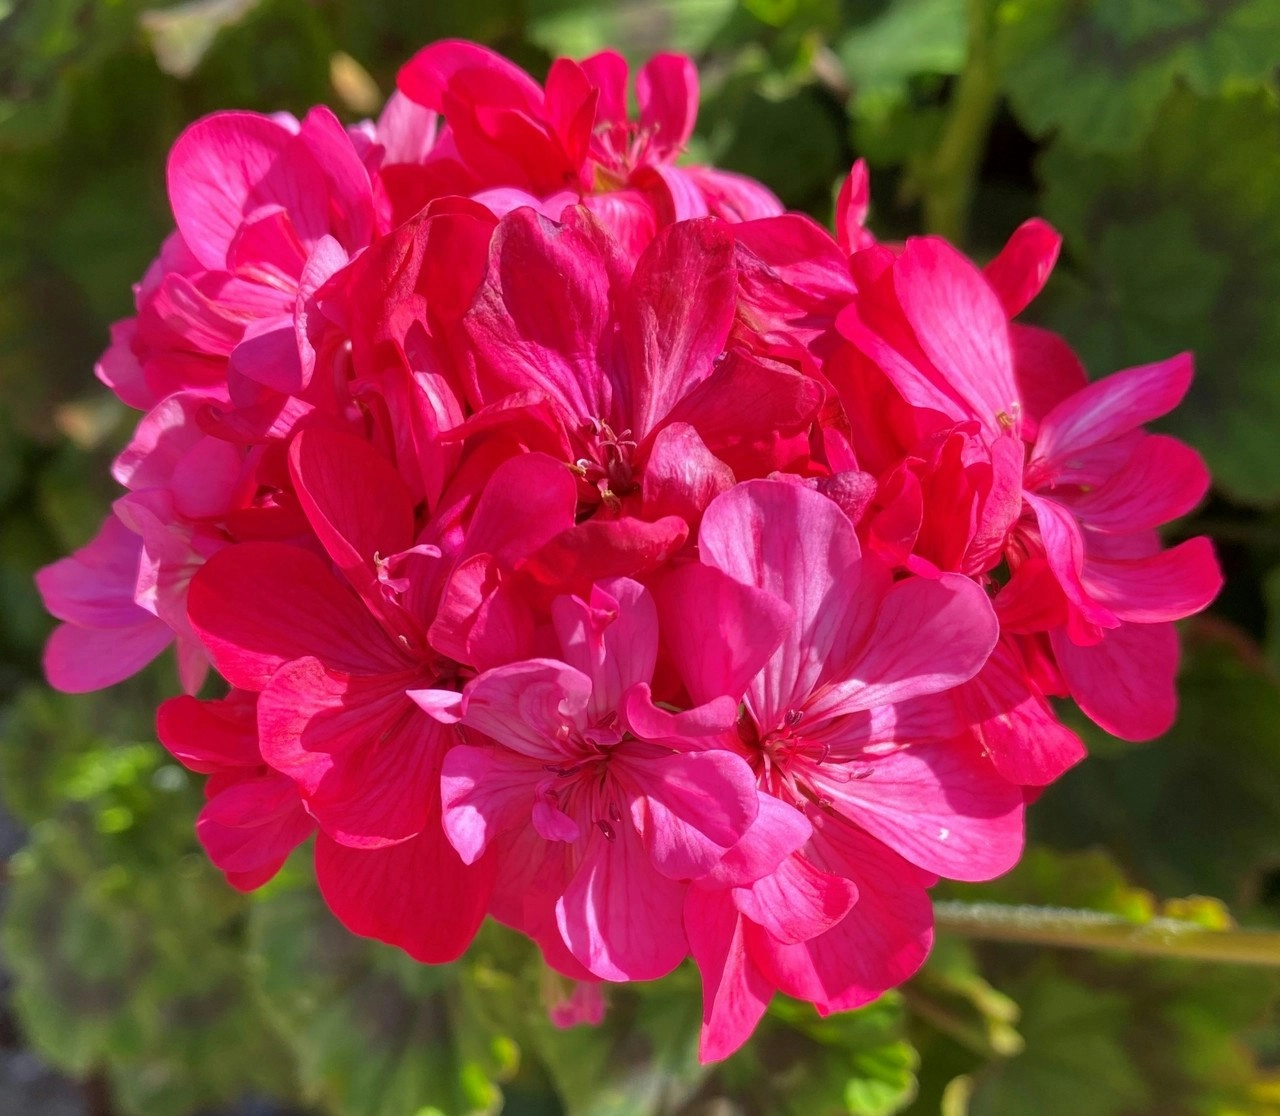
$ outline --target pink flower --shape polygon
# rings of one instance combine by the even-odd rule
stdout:
[[[579,63],[557,58],[543,88],[510,62],[476,44],[456,40],[435,43],[423,49],[400,71],[399,86],[405,96],[448,121],[431,148],[412,161],[401,156],[381,171],[398,213],[404,218],[434,198],[451,193],[473,196],[500,216],[527,205],[555,220],[567,205],[585,204],[634,256],[665,223],[710,215],[729,220],[747,220],[779,214],[783,207],[765,187],[745,177],[710,168],[674,166],[693,130],[698,100],[697,73],[690,58],[671,54],[656,55],[641,71],[635,84],[640,119],[631,122],[627,108],[628,65],[619,54],[605,51]]]
[[[989,879],[1015,864],[1022,844],[1022,797],[1018,788],[995,775],[963,734],[948,702],[928,699],[976,675],[994,646],[998,625],[983,591],[961,575],[892,582],[886,567],[861,554],[853,526],[832,500],[798,485],[768,480],[746,482],[714,500],[703,517],[698,546],[704,563],[789,604],[794,616],[777,649],[748,686],[733,748],[750,763],[761,788],[804,815],[813,834],[789,863],[791,878],[774,876],[787,901],[770,897],[695,893],[689,913],[691,943],[705,982],[704,1053],[717,1057],[741,1043],[775,987],[828,1011],[857,1006],[906,978],[923,959],[928,946],[929,906],[923,890],[937,874],[959,879]],[[662,597],[670,651],[694,701],[724,688],[721,662],[709,647],[710,616],[689,619],[712,602],[688,571],[674,573]],[[816,936],[788,924],[788,911],[804,912],[832,899],[822,888],[824,873],[851,881],[859,895],[848,916]],[[726,998],[718,981],[737,989]]]
[[[658,622],[652,598],[637,582],[623,578],[596,586],[588,600],[560,597],[552,608],[560,659],[534,659],[489,670],[467,684],[462,693],[416,692],[411,696],[436,717],[485,735],[494,743],[461,745],[446,756],[441,785],[446,834],[467,863],[475,862],[501,833],[528,826],[538,834],[537,865],[516,864],[539,878],[539,893],[500,894],[494,913],[528,932],[551,931],[548,907],[554,908],[554,928],[572,956],[592,975],[607,980],[653,979],[673,969],[688,952],[680,919],[688,880],[708,873],[744,834],[758,810],[754,778],[738,756],[697,746],[701,737],[729,728],[737,711],[734,698],[724,695],[682,714],[664,714],[651,704],[649,687],[658,658]]]
[[[304,809],[294,782],[267,767],[258,749],[255,695],[234,691],[226,699],[204,702],[186,696],[165,701],[157,713],[157,734],[161,742],[187,769],[208,775],[205,790],[207,802],[196,821],[196,833],[209,856],[236,889],[255,890],[275,876],[292,850],[315,831],[315,823]]]

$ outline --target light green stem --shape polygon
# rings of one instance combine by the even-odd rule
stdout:
[[[1192,922],[1160,917],[1139,924],[1115,915],[1090,911],[1000,904],[944,901],[934,903],[937,931],[986,940],[1034,944],[1094,950],[1112,950],[1148,955],[1276,967],[1280,967],[1280,932],[1235,929],[1213,930]]]
[[[998,102],[998,77],[991,53],[991,0],[969,0],[968,47],[965,65],[957,81],[941,139],[931,158],[918,168],[915,178],[922,197],[925,224],[928,230],[960,244],[964,241],[977,171]]]

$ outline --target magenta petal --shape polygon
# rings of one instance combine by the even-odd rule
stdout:
[[[1127,461],[1107,482],[1083,495],[1070,500],[1070,509],[1083,524],[1097,530],[1116,532],[1131,532],[1151,529],[1184,515],[1196,506],[1208,490],[1210,477],[1202,459],[1195,450],[1174,438],[1161,435],[1143,437]]]
[[[444,831],[465,863],[472,864],[483,854],[495,834],[528,822],[536,797],[536,785],[548,775],[539,763],[499,748],[463,745],[452,748],[445,757],[440,786]]]
[[[874,839],[835,818],[823,823],[811,847],[811,854],[820,868],[848,877],[858,888],[859,901],[841,923],[818,938],[797,945],[783,945],[753,926],[748,941],[766,976],[788,995],[813,1002],[821,1012],[848,1010],[862,1005],[909,978],[923,962],[932,944],[932,908],[926,889],[934,879],[901,859]]]
[[[988,597],[977,584],[962,575],[944,574],[935,580],[913,577],[895,583],[884,597],[874,628],[860,654],[849,665],[849,678],[834,680],[806,704],[806,716],[817,719],[861,709],[871,709],[950,689],[976,675],[999,639],[999,624]]]
[[[1048,223],[1038,218],[1032,218],[1019,226],[999,254],[983,269],[985,277],[996,293],[1007,316],[1012,319],[1023,310],[1042,290],[1054,266],[1061,248],[1062,238]]]
[[[826,768],[814,768],[814,789],[831,799],[835,811],[864,829],[911,862],[928,871],[957,880],[987,880],[1004,873],[1017,862],[1023,846],[1023,797],[1020,789],[997,775],[988,763],[962,740],[908,745],[886,755],[866,756],[862,776],[851,780],[834,770],[829,776]]]
[[[812,826],[800,810],[760,790],[757,816],[745,834],[725,855],[712,871],[703,878],[704,883],[721,887],[743,887],[776,870],[784,860],[803,846],[812,834]]]
[[[1084,540],[1079,525],[1070,511],[1057,501],[1026,493],[1024,498],[1036,517],[1049,566],[1067,598],[1088,622],[1103,627],[1114,627],[1118,621],[1114,613],[1103,603],[1094,599],[1081,578],[1085,562]]]
[[[84,628],[70,624],[58,625],[44,648],[43,667],[49,685],[65,693],[85,693],[113,685],[131,676],[154,659],[173,641],[174,632],[163,622],[139,607],[137,624],[107,629]]]
[[[673,422],[659,430],[653,440],[642,476],[642,498],[645,517],[652,518],[676,514],[694,526],[712,499],[731,488],[735,482],[733,471],[709,451],[694,427],[686,423]]]
[[[775,871],[754,882],[750,887],[733,889],[733,897],[737,909],[781,943],[792,944],[809,940],[823,934],[844,919],[857,901],[858,890],[849,880],[818,869],[802,856],[792,856],[784,860]]]
[[[472,866],[464,865],[435,822],[419,836],[402,844],[380,849],[360,850],[340,845],[321,834],[316,839],[315,860],[317,882],[324,899],[337,918],[354,933],[395,945],[422,963],[439,964],[454,960],[466,950],[485,915],[494,880],[495,858],[489,857]]]
[[[209,774],[232,768],[259,768],[263,763],[258,744],[256,696],[234,690],[226,699],[203,701],[186,695],[166,700],[158,709],[156,720],[157,737],[165,748],[189,770]]]
[[[329,572],[327,565],[308,550],[276,543],[248,542],[220,550],[194,575],[187,604],[191,622],[223,676],[233,685],[250,690],[261,690],[284,662],[312,655],[336,670],[372,674],[403,669],[404,660],[358,598]]]
[[[943,379],[936,389],[959,396],[969,414],[957,416],[976,418],[989,433],[997,435],[1015,420],[1020,409],[1005,311],[994,291],[975,266],[940,237],[910,238],[893,271],[895,291],[921,348]],[[917,402],[910,394],[907,401]]]
[[[300,432],[289,447],[289,467],[302,509],[331,558],[376,614],[387,611],[388,602],[378,575],[377,562],[413,546],[414,518],[410,494],[396,469],[363,439],[333,430],[313,429]]]
[[[698,75],[692,59],[685,55],[670,53],[661,53],[654,56],[645,64],[637,75],[636,88],[641,127],[653,134],[655,144],[673,155],[682,149],[692,133],[696,119],[699,95]]]
[[[791,607],[778,597],[740,582],[711,566],[691,563],[672,572],[659,583],[656,592],[659,614],[671,659],[694,702],[700,704],[725,695],[739,702],[752,678],[762,669],[796,623]]]
[[[1223,580],[1211,540],[1204,536],[1193,538],[1148,557],[1116,561],[1092,559],[1085,566],[1084,583],[1091,596],[1109,608],[1123,621],[1146,624],[1180,619],[1206,608],[1221,590]]]
[[[754,821],[759,808],[754,774],[744,759],[725,751],[705,751],[654,758],[641,756],[633,761],[625,753],[614,756],[613,765],[617,777],[639,792],[632,802],[632,817],[656,870],[673,879],[699,878],[712,870]]]
[[[251,195],[283,153],[291,138],[289,131],[268,117],[246,112],[221,112],[195,122],[176,140],[168,161],[169,194],[178,228],[193,254],[204,267],[217,271],[226,265],[228,250],[245,215]]]
[[[703,1010],[698,1059],[705,1064],[726,1058],[748,1040],[765,1011],[775,991],[754,964],[745,946],[743,920],[730,901],[728,892],[695,887],[690,889],[685,905],[684,922],[691,952],[698,967],[703,987]]]
[[[379,847],[403,840],[423,830],[445,750],[452,739],[452,730],[426,717],[404,693],[412,675],[352,676],[330,671],[315,659],[305,658],[281,666],[259,698],[258,719],[262,756],[272,767],[296,781],[313,816],[333,839],[353,847]]]
[[[1177,634],[1172,623],[1125,624],[1104,633],[1101,642],[1087,647],[1076,646],[1060,628],[1050,634],[1055,658],[1073,697],[1087,715],[1107,731],[1126,740],[1149,740],[1167,731],[1175,717],[1177,700],[1175,682],[1179,654]]]
[[[737,289],[733,237],[719,221],[710,219],[684,222],[662,229],[638,261],[621,314],[621,337],[630,376],[630,421],[633,438],[641,441],[695,385],[706,379],[725,345],[734,314]]]
[[[567,419],[581,421],[590,418],[613,421],[622,401],[615,398],[617,387],[604,370],[609,355],[603,351],[609,336],[612,265],[607,259],[612,249],[601,227],[586,216],[559,226],[527,208],[515,210],[502,219],[492,241],[489,273],[466,320],[467,330],[484,363],[479,382],[485,403],[513,391],[534,389],[544,392]]]
[[[202,809],[196,823],[197,836],[212,862],[241,890],[250,890],[266,882],[275,875],[293,850],[315,830],[315,822],[303,809],[296,787],[287,779],[273,772],[248,777],[216,793]]]
[[[602,979],[619,981],[656,979],[672,971],[686,955],[687,946],[682,923],[682,913],[687,886],[660,874],[653,866],[637,832],[625,822],[617,826],[612,841],[595,829],[590,835],[585,857],[556,907],[557,924],[568,949],[592,973]]]
[[[1054,407],[1042,420],[1029,465],[1042,461],[1051,464],[1063,462],[1083,449],[1101,444],[1137,428],[1169,412],[1182,400],[1191,383],[1194,368],[1190,354],[1184,353],[1164,361],[1125,370],[1091,383]]]

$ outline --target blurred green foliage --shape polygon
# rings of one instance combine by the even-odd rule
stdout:
[[[1033,314],[1068,336],[1095,375],[1193,348],[1201,369],[1190,400],[1170,425],[1207,456],[1218,482],[1207,508],[1177,531],[1214,534],[1230,580],[1214,613],[1189,624],[1181,721],[1162,742],[1132,747],[1089,731],[1092,759],[1049,790],[1031,813],[1033,846],[1021,867],[1001,882],[949,895],[1104,910],[1141,923],[1160,911],[1205,922],[1280,923],[1280,195],[1280,4],[1267,0],[387,0],[0,0],[0,783],[8,811],[29,829],[27,846],[8,860],[2,945],[24,1041],[127,1114],[177,1116],[253,1092],[340,1116],[425,1116],[496,1112],[590,1116],[943,1113],[947,1116],[1229,1116],[1280,1112],[1280,985],[1259,971],[941,939],[926,969],[902,990],[859,1012],[819,1021],[809,1008],[778,1001],[747,1049],[717,1068],[696,1065],[697,980],[687,968],[657,985],[611,991],[604,1026],[559,1032],[546,1021],[546,1003],[561,994],[516,937],[489,926],[463,962],[434,970],[344,933],[323,910],[301,860],[252,900],[230,891],[204,861],[191,833],[199,790],[153,743],[150,710],[175,684],[167,664],[106,695],[66,699],[39,686],[39,651],[49,627],[29,582],[33,569],[88,539],[112,496],[106,465],[132,420],[91,381],[91,367],[167,228],[163,160],[183,124],[219,107],[301,111],[322,100],[355,117],[393,87],[397,65],[434,37],[476,37],[541,73],[552,55],[618,47],[636,60],[662,48],[694,53],[705,81],[695,154],[762,178],[790,205],[827,219],[838,180],[858,155],[871,162],[875,230],[889,238],[931,227],[987,258],[1024,217],[1043,212],[1066,236],[1064,259]]]

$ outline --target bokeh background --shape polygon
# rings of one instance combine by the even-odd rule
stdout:
[[[984,260],[1026,216],[1044,214],[1066,237],[1062,263],[1031,317],[1066,333],[1094,376],[1191,348],[1198,358],[1197,386],[1169,428],[1202,450],[1218,482],[1209,503],[1172,534],[1213,534],[1230,581],[1214,610],[1185,624],[1181,721],[1163,741],[1130,746],[1089,731],[1092,757],[1045,794],[1031,813],[1032,850],[1010,878],[950,895],[1093,908],[1141,922],[1162,911],[1212,925],[1280,925],[1280,3],[1272,0],[195,0],[0,0],[0,979],[0,1116],[281,1116],[430,1116],[477,1112],[618,1116],[941,1112],[948,1116],[1245,1116],[1280,1112],[1280,981],[1266,970],[941,939],[924,973],[871,1008],[820,1023],[809,1009],[779,1002],[749,1048],[722,1067],[698,1068],[694,1055],[698,997],[693,972],[612,996],[605,1027],[555,1032],[543,1006],[561,993],[514,938],[490,927],[463,963],[432,970],[346,934],[322,911],[301,861],[252,899],[232,893],[205,862],[191,834],[200,790],[153,742],[153,707],[177,688],[170,663],[108,693],[70,699],[41,685],[39,652],[51,626],[30,584],[33,570],[88,540],[115,494],[106,470],[135,418],[94,382],[92,365],[170,223],[164,191],[164,154],[185,123],[218,107],[297,111],[325,101],[350,120],[376,112],[401,62],[429,39],[462,35],[490,44],[542,76],[552,56],[615,47],[637,60],[660,48],[695,54],[704,79],[694,156],[760,177],[790,205],[828,220],[836,184],[859,155],[872,166],[873,228],[884,238],[941,231]]]

